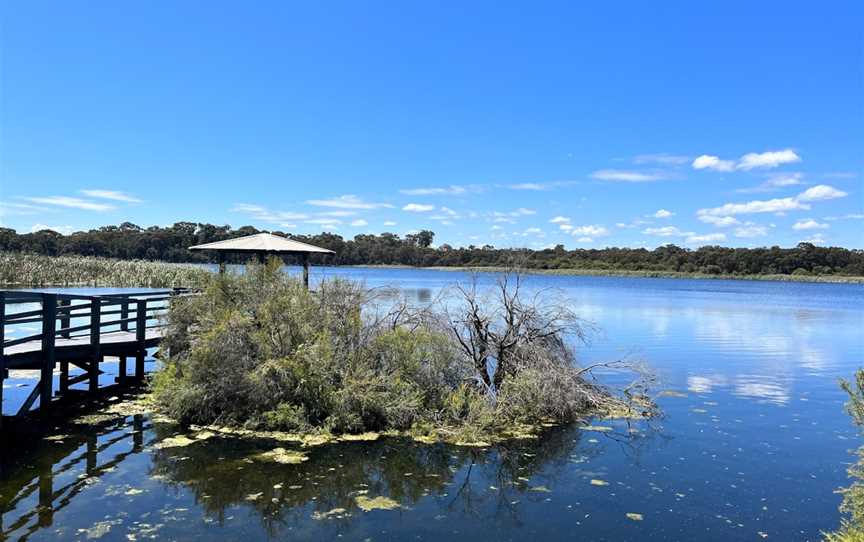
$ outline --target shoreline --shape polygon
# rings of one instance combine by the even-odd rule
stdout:
[[[783,274],[761,275],[733,275],[711,274],[679,272],[672,271],[624,270],[563,269],[540,269],[524,268],[519,270],[527,274],[544,275],[651,278],[758,281],[823,283],[840,284],[864,284],[864,276],[806,275],[789,275]],[[506,267],[492,266],[411,266],[395,264],[370,264],[366,265],[354,265],[332,266],[337,267],[378,269],[397,269],[462,272],[483,272],[498,273],[508,271]]]

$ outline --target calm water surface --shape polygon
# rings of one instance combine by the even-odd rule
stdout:
[[[613,422],[614,432],[586,432],[573,427],[551,428],[539,439],[484,449],[419,444],[401,439],[335,444],[309,449],[309,461],[295,465],[253,462],[249,458],[278,444],[216,437],[183,447],[159,449],[157,442],[179,431],[146,415],[105,417],[89,424],[63,428],[61,436],[44,440],[0,472],[0,539],[56,540],[77,539],[126,540],[164,539],[417,540],[609,540],[676,541],[818,540],[820,530],[833,529],[839,521],[837,488],[848,483],[845,471],[860,440],[843,409],[844,398],[836,383],[864,364],[864,286],[848,285],[661,279],[531,276],[530,288],[555,288],[602,331],[579,353],[583,364],[626,357],[647,362],[659,376],[658,390],[679,392],[658,398],[666,417],[634,428]],[[350,276],[372,287],[397,286],[416,302],[428,302],[448,285],[468,277],[461,272],[316,268],[317,276]],[[11,412],[29,391],[27,375],[17,375],[6,383],[4,411]],[[357,506],[357,496],[390,498],[399,508],[365,512]],[[483,273],[481,283],[490,285],[496,276]],[[623,375],[607,374],[607,382],[620,382]]]

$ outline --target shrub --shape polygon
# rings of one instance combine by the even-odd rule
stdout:
[[[154,397],[172,416],[187,424],[221,424],[290,431],[322,428],[336,433],[412,429],[425,433],[427,427],[455,427],[457,439],[476,438],[512,422],[531,423],[549,419],[570,421],[597,408],[605,401],[615,401],[608,392],[585,381],[563,336],[568,329],[582,336],[568,312],[522,303],[517,294],[502,288],[500,301],[489,300],[487,315],[474,297],[447,303],[447,311],[409,308],[404,302],[378,299],[356,282],[327,279],[313,295],[299,281],[283,274],[275,261],[267,265],[250,266],[245,274],[214,277],[202,294],[173,300],[163,345],[168,353],[165,367],[153,380]]]

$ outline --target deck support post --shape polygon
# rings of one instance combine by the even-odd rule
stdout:
[[[39,386],[40,390],[40,411],[44,413],[50,410],[53,390],[53,372],[56,362],[55,340],[57,309],[57,294],[44,294],[42,312],[42,334],[41,347],[43,356]]]
[[[302,255],[303,275],[303,282],[305,287],[308,292],[309,289],[309,275],[310,267],[309,258],[309,254],[305,253]]]
[[[120,357],[119,355],[118,374],[116,382],[122,385],[126,383],[127,377],[127,356],[121,355]]]
[[[135,378],[139,380],[143,380],[145,371],[144,369],[146,350],[145,346],[146,334],[146,323],[147,317],[146,310],[147,300],[138,299],[136,306],[136,335],[137,347],[135,365]]]
[[[91,301],[90,338],[91,350],[91,360],[88,384],[88,388],[90,392],[96,392],[98,389],[99,365],[102,360],[101,347],[101,299],[94,297]]]

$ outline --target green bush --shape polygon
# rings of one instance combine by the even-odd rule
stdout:
[[[173,300],[163,346],[168,353],[164,369],[153,379],[154,396],[170,415],[185,424],[218,424],[284,431],[328,430],[335,433],[413,429],[424,433],[428,427],[458,428],[457,438],[475,438],[515,421],[529,423],[548,419],[570,421],[598,406],[598,398],[610,396],[581,378],[558,331],[540,334],[533,326],[547,322],[534,306],[523,325],[528,335],[501,334],[507,338],[507,367],[493,380],[486,373],[487,367],[468,355],[463,341],[470,333],[435,310],[411,310],[403,305],[384,309],[360,284],[338,279],[323,282],[316,293],[307,292],[301,282],[282,273],[276,261],[264,266],[250,266],[245,274],[214,277],[202,294]],[[517,306],[516,297],[504,297],[511,308]],[[503,347],[497,351],[498,361],[505,359]]]
[[[858,461],[849,468],[849,475],[855,480],[851,486],[842,490],[843,500],[841,507],[842,512],[849,514],[849,519],[844,521],[839,531],[835,533],[825,533],[825,542],[864,542],[864,447],[857,449]],[[855,373],[855,382],[842,381],[841,386],[850,398],[845,407],[858,429],[864,428],[864,369],[860,369]]]

